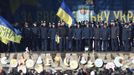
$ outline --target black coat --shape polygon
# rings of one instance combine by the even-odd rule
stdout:
[[[77,39],[81,39],[82,35],[82,29],[80,28],[75,28],[74,33],[74,38]]]
[[[48,37],[49,35],[51,39],[55,39],[55,37],[57,33],[57,29],[55,28],[50,28],[48,32]]]
[[[134,38],[134,23],[131,27],[131,37]]]
[[[65,26],[62,26],[58,28],[58,33],[60,37],[66,37],[67,33],[67,30]]]
[[[82,38],[85,39],[89,39],[91,36],[91,29],[90,31],[89,27],[84,27],[82,30]]]
[[[41,35],[41,39],[45,39],[45,41],[48,37],[48,28],[46,27],[40,27]]]
[[[117,36],[119,36],[119,27],[118,26],[115,26],[111,27],[111,39],[117,39]]]
[[[40,38],[40,28],[38,27],[32,27],[32,31],[33,35],[32,33],[33,37],[34,38]]]
[[[100,39],[101,37],[101,28],[96,28],[95,26],[93,34],[94,39]]]
[[[32,29],[29,27],[24,27],[22,30],[22,37],[27,40],[33,39],[32,38]]]
[[[122,40],[127,40],[131,38],[131,29],[132,28],[128,27],[129,28],[123,27],[122,32]]]
[[[101,36],[102,40],[109,40],[110,38],[110,29],[108,28],[102,28],[101,31]]]

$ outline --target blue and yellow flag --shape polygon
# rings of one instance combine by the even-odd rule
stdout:
[[[69,25],[69,27],[76,22],[75,21],[75,20],[73,15],[69,8],[67,7],[64,1],[64,0],[63,1],[59,9],[58,10],[58,11],[56,15],[58,16],[65,22]]]
[[[2,17],[0,15],[0,40],[4,43],[6,44],[10,41],[18,43],[20,43],[21,38],[22,38],[20,34],[20,31],[16,29],[6,20]]]

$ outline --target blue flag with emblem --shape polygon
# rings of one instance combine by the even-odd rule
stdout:
[[[75,20],[73,15],[71,11],[67,6],[64,1],[64,0],[63,1],[61,4],[60,9],[59,7],[58,11],[56,15],[62,19],[66,24],[68,24],[69,27],[75,23]]]
[[[22,37],[21,34],[20,36],[21,32],[15,28],[6,20],[1,16],[0,17],[0,40],[4,43],[6,44],[11,41],[16,43],[20,43]]]

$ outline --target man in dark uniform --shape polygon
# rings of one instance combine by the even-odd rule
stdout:
[[[130,22],[131,24],[131,39],[132,47],[132,51],[134,51],[134,23]]]
[[[117,19],[116,22],[116,23],[119,28],[119,50],[122,50],[123,49],[122,45],[123,47],[122,40],[122,30],[124,23]]]
[[[37,23],[33,23],[32,32],[33,36],[32,34],[33,38],[32,36],[32,47],[33,49],[31,50],[38,51],[40,48],[40,29],[37,25]]]
[[[74,35],[75,37],[75,30],[77,27],[76,22],[73,27],[72,25],[72,50],[76,50],[76,41]]]
[[[76,45],[76,50],[78,51],[79,50],[80,52],[81,48],[81,43],[82,31],[79,24],[77,24],[77,28],[75,28],[74,33],[74,37]]]
[[[111,22],[111,47],[113,51],[117,51],[119,48],[118,49],[119,45],[118,41],[119,37],[119,27],[113,22]]]
[[[93,23],[89,23],[89,27],[91,35],[90,36],[90,44],[89,42],[90,46],[89,50],[93,50],[93,36],[94,32],[93,34],[94,30],[94,24]]]
[[[47,46],[48,48],[46,49],[51,50],[51,46],[50,48],[51,44],[51,40],[49,32],[52,27],[51,23],[49,22],[48,26],[47,30],[48,28],[48,34],[47,38],[48,36],[47,41],[48,45]]]
[[[32,49],[31,45],[32,47],[32,33],[31,26],[30,28],[27,22],[25,22],[24,27],[23,29],[22,27],[22,38],[23,36],[22,41],[22,45],[25,47],[23,48],[28,47],[31,49]]]
[[[68,26],[67,30],[66,43],[66,50],[68,50],[72,51],[73,50],[72,45],[73,41],[72,36],[73,38],[73,26],[69,27]]]
[[[99,51],[101,50],[101,44],[100,46],[101,40],[100,42],[101,36],[101,29],[99,25],[100,24],[96,24],[96,28],[95,26],[93,34],[94,44],[94,50]]]
[[[51,48],[50,46],[51,50],[56,50],[56,43],[55,39],[57,32],[57,31],[54,24],[53,24],[51,28],[49,29],[48,34],[50,37],[50,44]]]
[[[48,33],[47,35],[48,30],[46,24],[46,22],[43,22],[41,25],[43,26],[40,28],[41,32],[41,50],[45,50],[45,51],[49,49],[47,49],[48,41],[47,42]]]
[[[89,50],[91,50],[91,45],[90,44],[91,40],[90,42],[91,31],[88,24],[85,24],[87,25],[83,28],[82,33],[82,38],[84,41],[84,47],[87,46],[88,46]]]
[[[122,32],[122,36],[123,48],[125,51],[130,51],[131,47],[130,49],[130,44],[131,32],[131,26],[130,28],[129,24],[125,24],[123,27]]]
[[[104,51],[108,50],[110,37],[110,30],[107,25],[107,23],[105,23],[101,30],[101,40],[102,38],[101,50]]]
[[[66,32],[67,34],[65,24],[66,23],[62,22],[60,27],[58,29],[58,34],[60,38],[59,48],[60,52],[62,49],[64,51],[65,50],[65,46],[66,36],[67,35]]]

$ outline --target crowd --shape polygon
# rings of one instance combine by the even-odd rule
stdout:
[[[26,22],[22,24],[20,23],[16,23],[16,28],[20,29],[22,33],[22,40],[20,46],[28,47],[32,49],[31,50],[35,51],[39,50],[46,51],[84,51],[85,47],[87,47],[89,51],[93,50],[98,51],[129,51],[133,50],[134,44],[134,24],[131,22],[123,22],[118,20],[114,20],[108,23],[107,23],[103,21],[99,22],[94,22],[96,21],[91,22],[85,21],[80,23],[76,23],[70,27],[67,26],[64,22],[60,21],[57,23],[52,23],[44,21],[31,23]],[[59,41],[57,43],[57,37],[59,37]]]
[[[133,75],[133,72],[128,68],[125,70],[120,69],[122,68],[116,68],[114,72],[112,69],[108,69],[110,70],[104,68],[100,69],[101,68],[94,68],[96,67],[92,68],[88,69],[90,68],[86,69],[84,69],[82,68],[77,71],[70,70],[62,71],[59,70],[54,73],[53,74],[51,70],[47,71],[45,70],[40,73],[37,73],[34,69],[28,70],[28,72],[24,74],[25,73],[21,73],[23,72],[21,71],[18,72],[15,68],[9,73],[4,72],[7,70],[0,69],[0,75]]]
[[[123,63],[127,61],[129,63],[131,62],[132,64],[131,66],[133,65],[133,62],[128,60],[132,58],[130,58],[126,60],[125,59],[126,56],[121,58],[121,56],[114,57],[115,59],[112,57],[104,56],[107,58],[103,59],[99,59],[101,58],[97,56],[99,55],[94,55],[95,60],[93,62],[92,57],[88,57],[86,58],[85,54],[80,55],[80,59],[74,59],[79,56],[76,55],[78,54],[74,54],[72,53],[69,57],[67,53],[63,61],[62,61],[62,59],[60,60],[58,59],[61,58],[61,54],[60,56],[59,56],[58,52],[53,59],[51,55],[50,54],[50,58],[49,56],[49,52],[47,55],[46,53],[46,58],[44,55],[41,59],[43,60],[39,60],[41,55],[33,62],[35,63],[29,62],[28,64],[29,59],[32,60],[32,58],[27,58],[26,56],[28,55],[25,53],[21,55],[23,56],[18,57],[17,55],[14,55],[12,59],[11,58],[9,63],[4,63],[8,61],[2,62],[2,60],[1,59],[0,70],[0,75],[132,75],[134,74],[134,70],[130,65],[125,63]],[[49,58],[50,59],[47,63],[47,58]],[[116,58],[119,58],[121,59],[119,60],[117,59],[116,61]],[[52,59],[51,63],[49,63],[51,59]],[[14,60],[16,60],[17,63],[16,64]],[[10,66],[5,66],[5,65],[9,65]],[[110,61],[107,59],[111,59]],[[75,63],[72,61],[76,61]],[[87,52],[86,56],[88,54]],[[113,56],[112,53],[111,56]],[[58,58],[56,57],[60,57],[59,58]],[[91,56],[93,56],[92,54]],[[44,61],[43,59],[44,57]],[[9,60],[8,58],[7,60]],[[59,65],[56,65],[57,64]],[[79,65],[76,65],[77,64]]]

